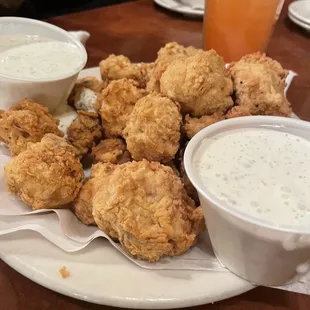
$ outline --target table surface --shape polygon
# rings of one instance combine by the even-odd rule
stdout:
[[[86,30],[92,34],[87,44],[89,58],[87,67],[97,66],[100,60],[112,53],[126,55],[134,62],[149,62],[155,60],[157,50],[167,42],[176,41],[181,44],[202,47],[202,21],[186,18],[180,15],[169,12],[153,4],[152,0],[142,0],[119,5],[53,18],[48,21],[67,30]],[[292,104],[294,112],[302,119],[310,121],[310,36],[297,26],[291,23],[287,17],[287,6],[290,1],[286,1],[267,52],[269,56],[279,61],[285,68],[293,70],[298,73],[291,86],[288,93],[288,98]],[[0,261],[0,310],[53,310],[112,309],[114,308],[94,305],[68,298],[44,288],[25,278]],[[210,305],[196,307],[190,309],[227,310],[306,310],[310,309],[310,296],[272,289],[259,287],[249,292],[233,298]]]

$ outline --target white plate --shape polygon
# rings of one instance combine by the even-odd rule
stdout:
[[[163,7],[167,9],[176,12],[184,14],[182,15],[187,15],[197,17],[203,17],[204,13],[204,10],[197,8],[197,9],[187,6],[186,6],[179,2],[172,0],[154,0],[154,2]]]
[[[288,16],[291,20],[293,22],[304,29],[308,32],[310,32],[310,25],[306,24],[299,20],[289,13],[288,12]]]
[[[62,251],[35,232],[26,231],[0,237],[1,258],[9,265],[17,271],[40,285],[65,295],[75,298],[95,303],[133,309],[162,309],[187,307],[214,302],[240,294],[254,288],[251,284],[228,272],[176,271],[155,271],[143,269],[131,263],[116,250],[106,241],[102,239],[93,241],[90,245],[83,250],[75,254],[70,254]],[[69,278],[63,279],[58,271],[64,264],[70,273]]]
[[[298,20],[304,24],[308,25],[310,28],[310,1],[308,0],[304,1],[296,1],[290,4],[288,9],[288,13],[294,18]]]
[[[245,292],[255,287],[251,284],[239,278],[232,273],[226,272],[180,271],[153,271],[140,268],[128,261],[106,241],[102,239],[96,240],[83,250],[77,253],[67,253],[61,250],[36,233],[29,231],[26,231],[0,237],[0,257],[9,265],[24,276],[45,287],[65,295],[90,302],[118,307],[140,309],[162,309],[187,307],[219,301]],[[92,68],[81,71],[80,77],[91,76],[99,77],[99,68]],[[63,279],[58,270],[65,265],[70,273],[70,277]]]

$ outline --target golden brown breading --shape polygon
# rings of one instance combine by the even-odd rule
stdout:
[[[51,124],[55,125],[59,125],[59,120],[53,118],[51,114],[49,112],[48,108],[43,106],[42,105],[37,103],[30,99],[25,99],[21,100],[8,111],[29,111],[33,112],[37,115],[41,122],[39,123],[51,123],[48,125],[52,126]]]
[[[86,180],[82,186],[76,199],[73,203],[72,208],[73,213],[74,213],[83,224],[88,225],[96,225],[92,212],[93,208],[92,199],[94,195],[93,179],[91,177]]]
[[[125,142],[122,139],[116,138],[112,139],[109,139],[101,140],[99,144],[92,149],[92,157],[94,158],[95,162],[110,163],[115,164],[122,164],[126,162],[131,161],[131,157],[129,152],[127,150]]]
[[[8,164],[4,167],[4,172],[9,191],[21,198],[27,205],[31,206],[33,210],[57,208],[61,207],[69,203],[75,199],[81,186],[81,181],[84,175],[82,166],[75,154],[72,146],[67,143],[65,139],[51,134],[47,134],[42,138],[41,142],[28,144],[27,150],[12,158]]]
[[[97,93],[99,93],[108,85],[105,82],[92,76],[87,76],[77,81],[77,84],[81,85],[81,86],[89,89]]]
[[[227,113],[227,118],[248,115],[265,115],[288,116],[291,114],[291,108],[290,104],[286,98],[284,93],[285,85],[285,80],[287,73],[278,62],[267,57],[263,54],[257,53],[256,54],[248,55],[244,57],[239,61],[231,66],[230,69],[234,85],[236,100],[236,105],[232,110]]]
[[[149,92],[160,92],[160,79],[163,73],[164,73],[168,66],[172,61],[173,60],[165,59],[157,59],[154,64],[154,65],[153,69],[149,72],[148,79],[146,87],[146,90]]]
[[[192,46],[186,47],[175,42],[169,42],[171,43],[167,43],[164,47],[160,48],[160,49],[157,54],[160,59],[166,58],[170,58],[172,60],[181,55],[184,56],[191,56],[196,54],[199,50]]]
[[[106,186],[106,182],[109,176],[113,174],[114,170],[120,165],[116,165],[109,163],[98,163],[94,165],[93,165],[91,169],[91,171],[93,191],[95,194],[100,191]],[[117,239],[118,235],[116,231],[114,229],[112,224],[107,221],[103,218],[98,219],[101,224],[101,228],[98,224],[98,223],[95,218],[94,213],[94,197],[96,196],[93,196],[91,201],[93,206],[93,215],[96,225],[98,225],[100,229],[104,226],[104,232],[114,239]]]
[[[234,105],[231,97],[232,91],[232,81],[228,72],[225,67],[224,60],[213,50],[205,52],[200,51],[191,56],[184,59],[177,59],[171,63],[163,74],[160,80],[160,89],[163,94],[181,104],[182,112],[194,116],[210,115],[218,111],[225,111]]]
[[[181,55],[188,56],[186,49],[183,45],[181,45],[176,42],[170,42],[165,45],[166,46],[161,47],[157,53],[158,58],[167,58],[172,57],[172,58],[178,55]]]
[[[199,49],[198,49],[192,46],[188,46],[186,49],[186,52],[188,56],[192,56],[196,54],[198,52],[203,50]]]
[[[151,74],[153,69],[154,69],[154,63],[141,63],[139,67],[142,75],[142,77],[144,81],[143,83],[140,83],[142,88],[145,88],[150,79]]]
[[[98,98],[98,103],[101,107],[100,110],[100,114],[104,131],[105,137],[117,137],[122,135],[122,132],[128,120],[128,118],[133,109],[136,102],[146,94],[145,90],[138,88],[137,82],[127,79],[121,79],[116,81],[112,81],[107,88],[102,91]]]
[[[164,97],[157,93],[152,93],[137,102],[130,116],[126,126],[123,132],[124,137],[126,141],[128,149],[133,159],[138,160],[146,159],[150,161],[167,162],[173,159],[179,147],[180,133],[182,118],[179,110],[179,106],[168,98]]]
[[[11,108],[11,110],[1,113],[0,122],[0,140],[6,144],[7,144],[12,154],[17,155],[26,149],[28,142],[39,142],[45,134],[52,133],[61,137],[64,135],[62,131],[60,131],[58,127],[59,121],[55,119],[48,113],[48,109],[28,99],[24,99]]]
[[[89,76],[78,80],[69,96],[68,100],[68,104],[73,107],[77,110],[82,110],[90,112],[95,112],[98,110],[97,103],[97,98],[100,92],[107,86],[107,82],[102,81],[94,77]]]
[[[109,167],[103,166],[101,162],[91,167],[91,173],[89,177],[85,180],[76,199],[73,203],[72,208],[73,213],[78,217],[81,222],[87,225],[97,225],[92,214],[93,210],[93,204],[92,200],[96,191],[100,186],[100,181],[114,170],[114,166]]]
[[[187,195],[181,181],[170,168],[155,162],[151,163],[145,160],[138,162],[133,162],[112,167],[107,164],[102,164],[111,170],[100,178],[100,184],[97,188],[93,201],[93,216],[100,229],[118,239],[125,250],[135,257],[153,262],[158,261],[163,255],[172,256],[181,255],[189,249],[196,241],[197,235],[200,231],[202,218],[198,216],[199,212],[195,210],[194,203]]]
[[[140,87],[145,87],[145,77],[140,67],[136,64],[131,63],[129,59],[123,55],[117,56],[112,53],[109,57],[103,60],[99,64],[100,68],[100,72],[102,80],[109,82],[112,80],[117,80],[125,78],[127,79],[131,79],[136,81]]]
[[[146,88],[149,92],[153,91],[160,92],[160,84],[159,82],[162,75],[165,71],[171,62],[177,59],[183,59],[196,53],[198,50],[193,47],[186,48],[183,46],[175,42],[170,42],[160,49],[157,54],[158,56],[152,68],[149,73],[149,78],[147,82],[147,86]]]
[[[240,62],[252,64],[261,64],[265,66],[265,68],[267,68],[277,73],[277,74],[281,80],[285,79],[288,75],[288,71],[284,69],[283,68],[280,63],[275,60],[271,59],[271,58],[266,56],[266,54],[258,52],[257,53],[245,55],[241,59],[238,63]],[[232,68],[236,63],[229,67]]]
[[[194,211],[192,214],[191,219],[195,224],[197,226],[193,226],[194,231],[197,231],[202,232],[206,230],[206,226],[203,209],[202,208],[201,206],[198,206]]]
[[[100,122],[98,114],[93,112],[79,111],[77,117],[71,124],[68,128],[67,132],[67,136],[68,140],[74,147],[78,156],[82,156],[86,154],[91,151],[91,150],[97,143],[102,137],[102,131]]]
[[[210,125],[219,121],[225,119],[225,118],[224,114],[220,111],[220,112],[213,113],[215,114],[208,116],[210,115],[201,116],[200,118],[192,117],[191,116],[187,114],[185,117],[184,130],[186,135],[188,139],[190,139],[197,133],[204,128],[209,126]]]
[[[234,106],[229,110],[225,116],[226,119],[238,117],[247,116],[251,116],[250,109],[249,110],[248,106]]]

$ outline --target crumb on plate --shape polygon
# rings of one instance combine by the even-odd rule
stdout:
[[[70,274],[66,267],[67,266],[63,266],[59,271],[60,275],[61,273],[62,278],[64,278],[64,279],[70,276]]]

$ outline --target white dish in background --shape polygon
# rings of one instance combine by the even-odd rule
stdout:
[[[118,307],[138,309],[163,309],[189,307],[214,302],[238,295],[254,288],[252,284],[228,272],[186,271],[159,271],[142,269],[131,263],[117,251],[106,241],[102,239],[94,241],[82,251],[70,254],[61,250],[36,233],[29,231],[25,231],[0,237],[0,258],[14,269],[31,280],[45,287],[65,295],[90,302]],[[100,77],[99,67],[84,70],[80,73],[79,78],[90,76]],[[70,277],[63,279],[58,270],[65,265],[70,273]],[[65,118],[72,117],[66,114]]]
[[[184,15],[196,17],[203,17],[205,11],[201,8],[200,1],[196,2],[199,4],[194,3],[194,5],[193,6],[189,6],[181,3],[181,0],[154,0],[154,2],[160,6],[172,11],[183,14]]]
[[[289,13],[288,12],[288,16],[292,22],[293,22],[308,32],[310,32],[310,23],[309,25],[304,23],[296,18],[292,15]]]
[[[308,24],[310,28],[310,1],[306,0],[302,0],[304,1],[295,1],[290,4],[288,8],[288,12],[291,16],[297,20],[298,20],[304,24]]]
[[[182,4],[187,7],[191,7],[189,8],[200,10],[204,10],[205,5],[205,1],[203,0],[173,0],[175,1]]]

